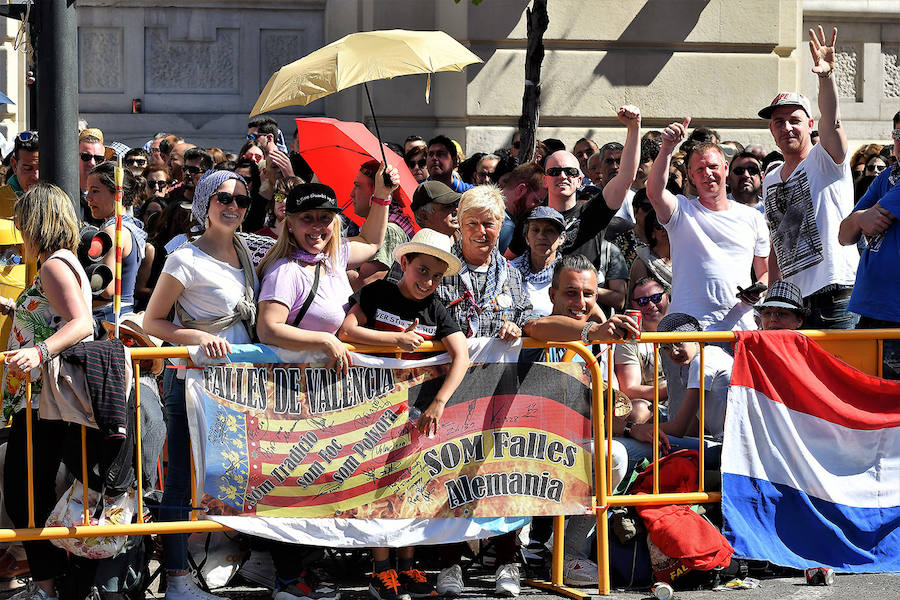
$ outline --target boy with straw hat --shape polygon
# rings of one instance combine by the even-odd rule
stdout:
[[[428,407],[419,418],[417,425],[420,432],[429,435],[436,432],[446,403],[465,376],[469,363],[466,339],[458,324],[434,293],[444,275],[456,275],[462,264],[451,252],[451,241],[449,237],[431,229],[423,228],[416,233],[411,241],[398,245],[392,254],[399,263],[403,274],[398,284],[379,279],[367,285],[351,298],[352,306],[337,335],[343,341],[370,345],[395,346],[407,351],[414,351],[426,340],[442,341],[451,359],[451,365],[442,385]],[[422,571],[414,568],[414,547],[398,548],[398,569],[390,564],[389,548],[373,548],[374,567],[369,592],[377,600],[396,600],[433,597],[438,593]]]

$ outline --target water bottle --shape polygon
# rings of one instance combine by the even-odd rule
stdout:
[[[0,267],[14,266],[20,264],[22,261],[21,257],[17,248],[13,247],[9,247],[0,254]]]

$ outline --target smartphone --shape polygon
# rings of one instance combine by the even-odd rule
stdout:
[[[766,285],[760,282],[756,282],[744,290],[741,286],[737,286],[738,292],[736,295],[739,297],[746,294],[747,296],[757,295],[768,289]]]

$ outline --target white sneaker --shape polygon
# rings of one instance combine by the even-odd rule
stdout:
[[[191,575],[169,576],[165,596],[165,600],[228,600],[224,597],[218,596],[204,591],[195,583]]]
[[[464,586],[461,567],[458,565],[454,565],[440,571],[437,578],[436,589],[439,595],[447,597],[456,597],[461,594]]]
[[[496,572],[496,579],[495,592],[498,596],[505,597],[515,597],[519,595],[520,591],[520,576],[519,569],[517,564],[506,564],[500,566]]]
[[[598,573],[598,565],[590,560],[581,558],[574,558],[564,560],[563,579],[564,586],[597,586],[599,582]]]

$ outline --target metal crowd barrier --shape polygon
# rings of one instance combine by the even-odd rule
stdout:
[[[562,348],[566,350],[563,362],[581,356],[592,377],[592,424],[596,448],[605,448],[605,453],[594,452],[594,504],[592,508],[597,518],[598,593],[602,595],[610,595],[607,510],[612,507],[719,502],[722,494],[705,490],[705,444],[699,444],[699,484],[696,492],[676,493],[660,493],[658,468],[659,446],[659,378],[654,376],[652,464],[653,494],[614,495],[611,488],[612,462],[603,458],[611,456],[614,396],[612,386],[607,386],[606,403],[603,402],[603,380],[599,358],[580,342],[541,342],[531,339],[523,339],[525,348]],[[85,525],[69,527],[36,527],[34,520],[31,389],[30,381],[26,389],[27,470],[28,476],[28,527],[23,529],[0,529],[0,542],[122,535],[138,535],[231,530],[216,521],[198,519],[195,473],[191,468],[191,520],[174,522],[145,522],[143,506],[142,461],[137,461],[137,500],[136,523],[115,525]],[[528,584],[572,598],[583,599],[592,595],[590,591],[563,586],[564,516],[554,516],[551,581],[525,580]],[[882,340],[900,338],[900,329],[803,331],[804,335],[818,342],[876,342],[877,372],[872,374],[881,376]],[[734,341],[734,334],[728,331],[694,333],[643,333],[640,342],[654,344],[654,372],[658,373],[659,343],[700,342],[700,371],[704,372],[705,344]],[[159,348],[131,348],[135,383],[141,379],[139,361],[160,358],[190,358],[186,347]],[[136,385],[136,456],[141,457],[140,385]],[[347,344],[349,350],[364,353],[398,353],[395,347],[355,346]],[[87,481],[86,430],[82,425],[82,481]],[[705,390],[701,385],[699,404],[699,431],[704,431],[705,411]],[[614,342],[608,346],[608,382],[613,378],[614,360]],[[443,350],[442,344],[425,342],[415,352],[430,352]],[[89,524],[88,505],[88,488],[84,485],[84,522]]]

